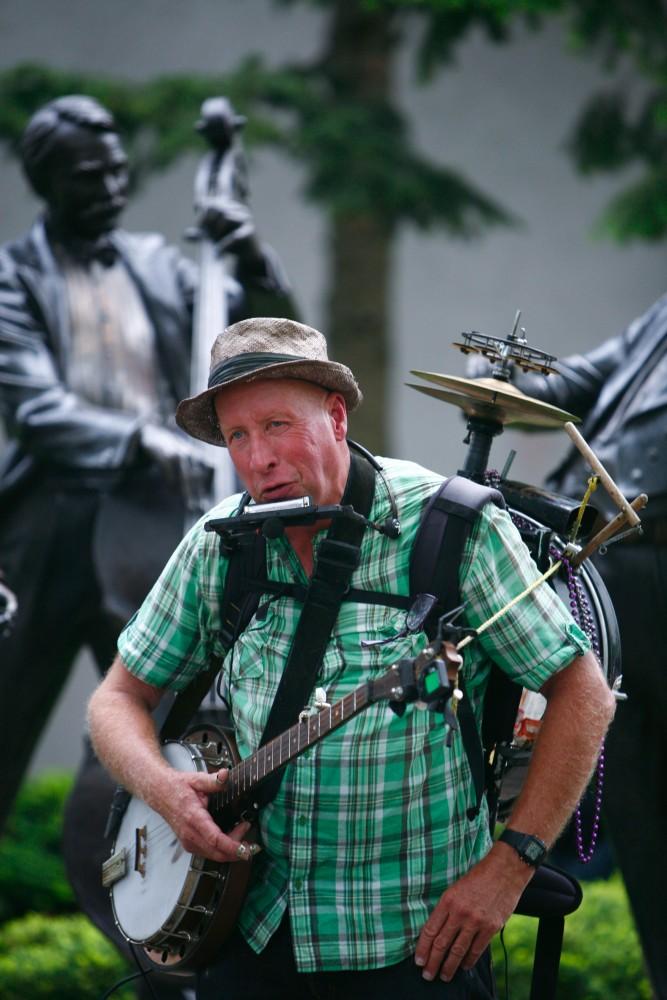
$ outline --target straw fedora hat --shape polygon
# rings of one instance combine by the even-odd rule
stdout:
[[[342,394],[350,411],[359,405],[363,397],[353,373],[344,365],[328,359],[326,341],[323,335],[313,328],[289,319],[260,317],[243,320],[228,327],[216,339],[212,347],[208,389],[181,402],[176,410],[176,421],[181,428],[194,437],[214,445],[224,446],[214,406],[214,396],[226,387],[237,383],[276,378],[293,378],[310,382]]]

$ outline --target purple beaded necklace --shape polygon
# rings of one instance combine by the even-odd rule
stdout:
[[[570,608],[574,619],[588,637],[594,652],[600,661],[600,653],[599,638],[592,614],[590,604],[585,595],[579,578],[569,560],[557,551],[554,545],[550,550],[551,557],[560,558],[566,569]],[[584,864],[591,862],[597,843],[601,819],[605,763],[605,748],[603,740],[596,768],[594,811],[588,849],[584,845],[581,806],[577,806],[575,813],[575,825],[577,854],[580,861]]]
[[[566,571],[570,610],[575,621],[586,635],[596,656],[600,659],[600,646],[598,633],[593,616],[590,603],[584,592],[580,579],[568,559],[555,545],[551,545],[549,551],[552,558],[561,561]],[[605,748],[603,740],[596,768],[594,812],[588,847],[584,847],[584,839],[581,804],[575,809],[575,827],[577,854],[581,863],[586,864],[592,860],[598,840],[601,818],[605,764]],[[530,521],[515,511],[509,511],[511,519],[519,531],[528,532],[535,529]],[[485,476],[486,485],[498,488],[501,479],[497,470],[488,470]]]

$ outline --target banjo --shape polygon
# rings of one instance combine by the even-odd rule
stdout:
[[[234,927],[242,905],[251,870],[251,862],[220,863],[186,852],[165,820],[141,800],[133,796],[122,819],[111,855],[102,865],[102,882],[110,891],[114,919],[126,941],[142,947],[148,960],[158,967],[173,970],[193,970],[210,962]],[[398,714],[404,713],[406,703],[419,700],[444,713],[446,723],[453,729],[458,728],[454,706],[462,693],[457,689],[459,657],[449,657],[438,635],[416,658],[399,660],[381,677],[369,680],[332,705],[316,699],[317,713],[302,712],[297,723],[242,761],[230,734],[214,726],[193,728],[183,740],[166,741],[161,748],[166,761],[178,771],[211,772],[228,767],[229,776],[221,791],[208,797],[210,814],[225,832],[241,820],[255,818],[254,792],[259,783],[372,704],[385,699]],[[257,832],[251,829],[246,839],[252,841]]]

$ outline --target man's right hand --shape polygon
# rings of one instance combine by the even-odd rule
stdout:
[[[187,851],[220,862],[229,862],[249,859],[256,850],[250,844],[247,851],[238,853],[238,849],[251,828],[248,822],[239,823],[228,833],[224,833],[214,821],[208,809],[209,796],[219,792],[227,779],[228,771],[222,770],[216,774],[184,772],[171,767],[162,755],[152,714],[160,702],[162,691],[130,673],[118,655],[108,672],[90,699],[88,711],[89,730],[98,758],[117,781],[162,816]]]
[[[164,796],[154,791],[151,806],[162,815],[186,850],[191,853],[218,862],[231,862],[250,859],[257,849],[246,843],[247,850],[239,854],[238,849],[252,825],[245,821],[240,822],[228,833],[224,833],[213,819],[208,809],[208,796],[220,791],[226,780],[228,772],[223,770],[213,774],[170,771],[168,781],[168,788]]]

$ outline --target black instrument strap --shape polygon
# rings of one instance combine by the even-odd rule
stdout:
[[[331,634],[350,580],[359,563],[361,542],[367,526],[345,520],[333,521],[318,549],[313,573],[287,661],[261,740],[261,746],[279,735],[295,722],[306,704],[314,686]],[[342,504],[349,504],[366,517],[370,514],[375,488],[375,472],[370,463],[355,452],[351,452],[350,470]],[[257,804],[264,807],[278,793],[283,773],[282,769],[268,777],[258,788]]]
[[[222,615],[223,619],[220,637],[225,653],[233,645],[239,633],[252,616],[259,601],[259,592],[246,592],[240,583],[246,575],[253,575],[261,585],[262,576],[266,577],[265,540],[262,536],[248,535],[239,539],[237,555],[229,559],[224,593],[233,595],[234,601],[223,602]],[[171,704],[165,719],[156,718],[161,740],[181,738],[197,710],[211,688],[222,665],[223,657],[212,657],[210,667],[196,676],[184,690],[171,698]],[[161,710],[164,702],[169,701],[170,693],[165,692],[157,711]],[[222,538],[220,544],[221,557],[228,558]],[[248,502],[249,496],[244,493],[240,506]]]
[[[428,502],[414,543],[410,566],[410,592],[413,597],[420,593],[434,593],[438,598],[438,603],[427,623],[427,634],[432,634],[437,615],[460,605],[459,572],[465,543],[482,507],[491,500],[504,508],[504,500],[499,493],[461,476],[454,476],[444,481]],[[486,770],[485,755],[470,700],[465,693],[464,681],[460,678],[459,685],[464,694],[457,711],[462,743],[469,764],[476,800],[467,810],[467,817],[472,820],[478,815],[486,785]]]

